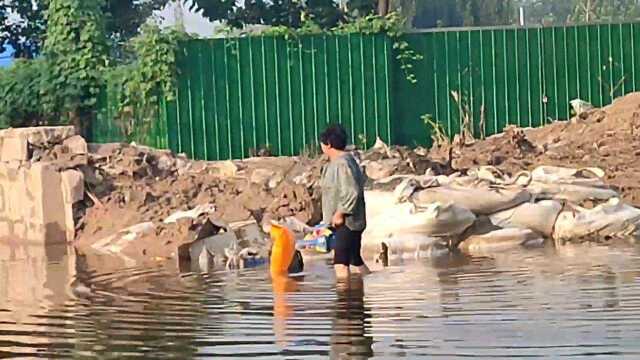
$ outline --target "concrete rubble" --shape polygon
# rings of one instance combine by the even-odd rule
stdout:
[[[82,138],[75,136],[73,127],[39,127],[41,128],[9,129],[0,131],[0,237],[24,239],[27,243],[50,245],[67,243],[75,239],[75,218],[74,207],[84,199],[84,180],[81,172],[67,169],[73,160],[80,164],[86,161],[86,144]]]
[[[73,243],[79,251],[117,254],[127,263],[139,261],[194,258],[200,270],[214,264],[235,267],[267,257],[269,245],[263,224],[280,219],[304,232],[305,226],[317,224],[321,218],[319,178],[325,159],[300,157],[259,157],[238,161],[192,161],[183,155],[132,144],[88,144],[69,126],[0,130],[0,235],[42,244]],[[452,144],[437,144],[431,149],[390,146],[379,140],[371,150],[355,152],[368,179],[366,191],[369,223],[363,247],[370,254],[378,253],[383,242],[394,255],[420,256],[438,254],[458,248],[468,252],[541,243],[539,241],[576,241],[635,237],[640,219],[634,206],[640,205],[640,164],[635,161],[640,152],[636,134],[640,131],[640,94],[632,94],[603,109],[587,108],[570,121],[553,123],[537,129],[506,128],[504,133],[486,139]]]

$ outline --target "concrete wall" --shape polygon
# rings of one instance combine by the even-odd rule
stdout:
[[[67,139],[75,138],[73,128],[67,127],[57,128],[34,128],[0,130],[0,238],[22,239],[31,244],[42,244],[47,245],[62,244],[73,240],[75,235],[73,216],[73,203],[83,199],[84,192],[84,180],[81,172],[73,169],[68,169],[59,161],[35,161],[31,158],[35,152],[43,152],[56,146],[62,146]]]

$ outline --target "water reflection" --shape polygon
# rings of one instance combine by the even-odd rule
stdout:
[[[369,317],[365,308],[364,295],[364,285],[362,276],[351,276],[351,278],[337,283],[336,288],[337,298],[335,304],[335,308],[332,329],[330,359],[368,359],[373,356],[373,340],[371,336],[366,333],[365,326]]]

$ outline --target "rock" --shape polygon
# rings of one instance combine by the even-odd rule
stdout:
[[[270,178],[267,184],[267,185],[269,189],[274,189],[280,185],[284,180],[284,177],[279,173],[275,174],[272,178]]]
[[[230,178],[236,176],[238,170],[238,166],[232,161],[220,161],[218,162],[210,163],[207,167],[209,173],[215,176],[223,178]]]
[[[191,210],[187,211],[179,211],[174,213],[163,221],[164,224],[170,224],[175,223],[179,220],[184,219],[196,219],[204,214],[213,214],[215,211],[215,206],[212,204],[202,205],[198,206]]]
[[[267,169],[262,169],[258,168],[260,169],[255,169],[252,173],[250,177],[250,181],[255,184],[260,184],[258,185],[266,184],[270,179],[274,178],[276,174],[275,171]]]
[[[29,128],[28,135],[28,141],[30,145],[41,147],[45,147],[51,144],[57,144],[61,143],[66,139],[71,137],[75,135],[75,130],[73,126],[63,126],[59,127],[43,127]]]
[[[13,135],[0,135],[0,161],[4,162],[13,161],[25,161],[29,160],[27,137],[19,134]]]
[[[82,172],[75,170],[67,170],[61,173],[62,185],[65,203],[69,204],[73,204],[83,200],[85,191],[84,186],[84,176]]]
[[[84,155],[88,154],[88,147],[86,141],[80,135],[75,135],[71,137],[64,140],[62,144],[67,147],[70,153],[76,155]]]
[[[395,173],[400,165],[401,161],[402,160],[393,158],[394,159],[384,159],[376,161],[371,161],[366,164],[365,169],[366,175],[371,179],[375,181],[381,179],[388,177]]]
[[[95,155],[99,157],[104,157],[113,156],[116,152],[129,145],[122,143],[108,143],[104,144],[90,143],[87,145],[89,154]]]
[[[160,154],[157,160],[157,164],[156,165],[158,169],[165,172],[169,172],[173,171],[176,167],[176,159],[169,153],[162,153],[164,154]]]
[[[75,135],[75,130],[73,126],[44,126],[42,127],[16,128],[6,129],[0,131],[0,138],[9,137],[18,137],[25,138],[30,145],[41,148],[49,147],[54,144],[60,144],[66,139]]]
[[[575,99],[570,101],[570,104],[577,115],[580,115],[585,112],[594,109],[594,106],[590,103],[586,101],[579,99]]]
[[[128,244],[145,235],[150,234],[156,229],[155,225],[151,222],[144,222],[126,228],[113,235],[100,240],[91,245],[92,248],[100,252],[119,254]]]

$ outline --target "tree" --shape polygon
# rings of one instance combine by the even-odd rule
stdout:
[[[243,5],[238,4],[235,0],[192,0],[191,5],[191,10],[201,11],[204,16],[212,21],[223,21],[233,27],[240,28],[246,25],[259,24],[273,26],[284,26],[292,28],[302,27],[305,19],[312,20],[321,27],[327,29],[337,26],[341,22],[346,21],[347,17],[358,17],[370,14],[376,10],[377,0],[351,0],[346,4],[347,11],[341,9],[338,2],[333,0],[245,0]]]
[[[513,0],[458,0],[458,10],[463,14],[463,26],[480,26],[503,25],[507,25],[511,23],[515,14]]]
[[[22,1],[0,0],[0,12],[5,14],[4,18],[0,14],[0,45],[9,45],[15,49],[14,57],[21,58],[33,58],[40,50],[45,29],[44,11],[42,5],[44,0],[33,1]],[[11,19],[7,15],[13,13],[19,16]]]
[[[40,54],[47,26],[44,14],[48,9],[51,0],[0,0],[0,45],[5,44],[11,45],[15,50],[15,57],[22,58],[32,58]],[[140,27],[154,11],[163,8],[170,0],[105,0],[101,6],[101,11],[105,16],[105,27],[108,38],[116,48],[137,34]],[[11,20],[1,14],[6,14],[10,12],[17,15]]]
[[[47,21],[47,30],[44,51],[45,58],[50,67],[50,84],[55,93],[41,94],[55,99],[52,103],[53,110],[63,115],[67,115],[70,123],[74,125],[80,134],[85,135],[88,129],[88,121],[91,117],[90,111],[94,106],[100,89],[102,73],[106,67],[106,57],[107,51],[102,10],[104,6],[104,0],[50,0],[46,15]]]
[[[535,24],[550,25],[562,25],[576,23],[628,21],[636,20],[640,18],[640,5],[637,0],[568,0],[564,1],[546,0],[518,0],[517,5],[525,8],[527,22]]]
[[[457,26],[483,26],[508,25],[512,23],[515,13],[514,0],[434,0],[429,2],[423,1],[417,1],[416,17],[414,21],[414,27],[423,28]]]
[[[638,19],[640,12],[640,6],[636,0],[576,0],[575,7],[571,19],[574,22],[579,23],[602,22],[609,22],[625,20],[631,20]]]

